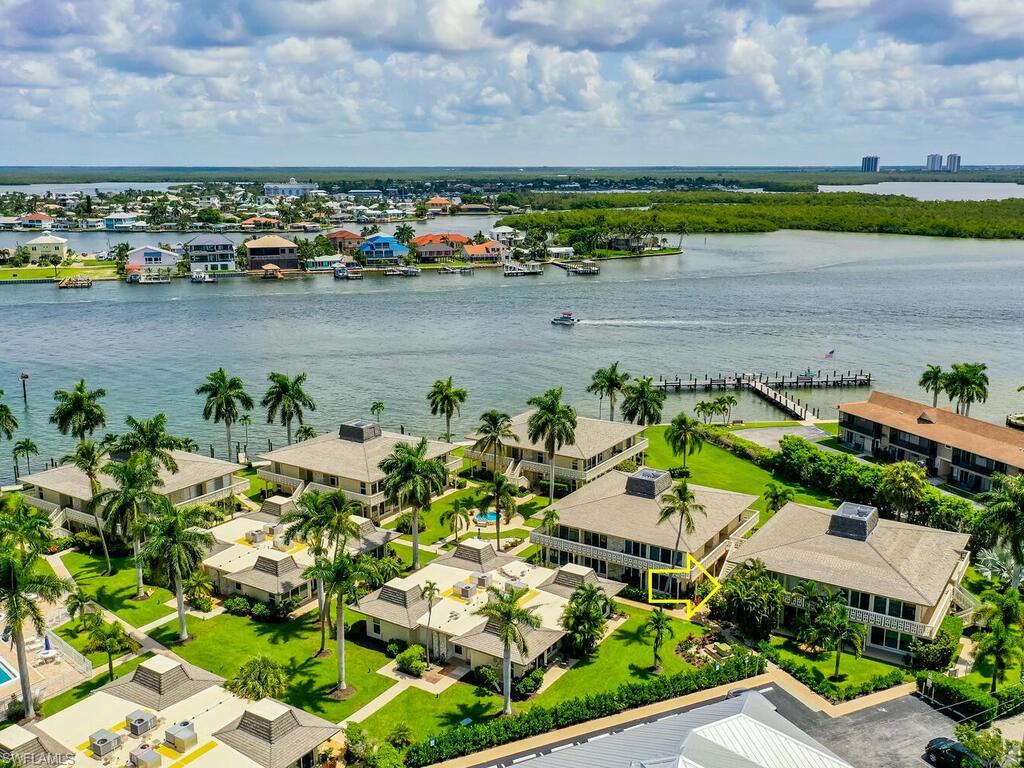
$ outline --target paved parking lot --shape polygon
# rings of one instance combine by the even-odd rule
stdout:
[[[746,429],[737,432],[737,435],[772,450],[778,450],[780,439],[788,434],[802,437],[813,442],[831,436],[818,427],[809,425],[807,426],[772,427],[761,427]]]

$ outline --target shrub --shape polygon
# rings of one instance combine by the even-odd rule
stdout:
[[[993,695],[998,700],[999,704],[998,714],[999,718],[1004,718],[1019,714],[1024,708],[1024,684],[1017,684],[997,690]]]
[[[502,689],[502,679],[495,666],[483,665],[475,668],[472,673],[473,682],[480,687],[492,691],[500,693]]]
[[[190,607],[198,612],[205,613],[211,611],[213,607],[213,598],[208,595],[196,595],[188,600]]]
[[[681,466],[677,467],[673,467],[669,469],[670,476],[674,479],[687,479],[692,475],[690,468]]]
[[[412,520],[413,516],[411,512],[404,512],[399,517],[396,523],[396,529],[404,534],[412,534]],[[418,532],[422,533],[425,530],[426,526],[422,516],[418,516],[417,521]]]
[[[250,613],[251,617],[259,621],[266,621],[270,619],[271,613],[271,609],[264,603],[260,602],[256,602],[251,605]]]
[[[901,684],[906,680],[906,674],[899,668],[884,674],[876,675],[859,685],[849,684],[838,684],[829,679],[817,668],[784,655],[767,642],[762,641],[757,648],[760,652],[786,672],[816,693],[833,702],[841,702]]]
[[[993,696],[962,680],[933,673],[922,673],[917,676],[918,689],[922,692],[922,696],[946,708],[945,713],[960,722],[969,721],[983,727],[991,723],[996,716],[1000,702]]]
[[[267,607],[269,613],[268,618],[270,621],[281,622],[287,621],[297,606],[297,602],[295,598],[288,598],[277,602],[268,602]]]
[[[637,471],[638,465],[636,461],[632,459],[625,459],[617,464],[615,468],[616,470],[628,473],[632,473]]]
[[[71,548],[75,543],[72,536],[58,538],[51,541],[47,549],[48,554],[53,554]]]
[[[398,669],[405,673],[419,678],[427,668],[426,660],[426,652],[424,647],[417,644],[413,644],[396,657],[397,665]]]
[[[704,439],[709,442],[759,466],[766,465],[772,461],[774,454],[771,450],[724,428],[709,427],[705,429]]]
[[[232,597],[228,598],[223,601],[223,606],[226,612],[238,616],[246,616],[250,614],[251,606],[249,599],[242,595],[237,595]]]
[[[459,477],[456,481],[455,485],[457,489],[465,489],[467,486],[467,479]]]
[[[387,643],[385,651],[388,658],[395,658],[404,651],[405,651],[408,646],[407,642],[400,639],[393,639]]]
[[[945,670],[954,662],[959,649],[960,635],[952,636],[944,626],[939,629],[933,641],[916,639],[911,643],[912,665],[914,669]]]
[[[388,742],[380,745],[366,764],[370,768],[404,768],[404,763],[397,748]]]
[[[102,550],[102,543],[99,536],[87,531],[81,531],[73,534],[73,539],[74,547],[92,554],[96,554]]]
[[[16,723],[25,718],[26,712],[26,708],[24,703],[18,695],[12,694],[7,703],[6,714],[6,719],[12,723]],[[36,712],[39,712],[41,704],[39,699],[36,695],[33,699]]]
[[[404,748],[415,742],[415,735],[413,730],[409,723],[403,721],[397,724],[391,731],[387,737],[387,741],[392,745],[398,748]]]
[[[538,668],[523,676],[513,683],[512,692],[513,698],[517,700],[526,700],[539,689],[543,681],[544,671],[542,668]]]

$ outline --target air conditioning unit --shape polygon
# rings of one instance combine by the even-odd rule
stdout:
[[[144,744],[132,750],[129,755],[129,763],[136,768],[160,768],[162,761],[162,757],[152,745]]]
[[[513,579],[506,582],[504,586],[504,592],[509,593],[523,589],[527,589],[528,585],[522,581],[517,579]]]
[[[458,585],[460,596],[464,599],[470,599],[475,593],[475,586],[472,584],[463,582]]]
[[[157,715],[140,710],[135,710],[126,717],[126,727],[133,736],[140,736],[157,727]]]
[[[89,749],[95,756],[104,757],[120,747],[121,743],[121,736],[112,732],[104,729],[91,734],[89,741]]]
[[[251,544],[254,544],[264,540],[265,539],[265,535],[262,529],[258,529],[247,532],[245,536],[247,541]]]
[[[284,535],[274,535],[273,542],[274,548],[282,552],[286,552],[293,547],[291,543],[285,541]]]
[[[183,753],[197,744],[197,735],[193,723],[187,720],[183,720],[173,724],[166,729],[165,736],[165,743],[179,753]]]
[[[477,585],[482,588],[487,588],[491,586],[493,581],[493,578],[491,574],[477,574]]]

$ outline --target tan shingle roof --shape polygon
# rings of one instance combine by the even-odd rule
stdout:
[[[522,654],[514,644],[511,649],[511,658],[513,663],[525,665],[530,663],[562,638],[565,634],[564,630],[540,627],[538,628],[526,628],[524,632],[527,650],[526,654]],[[453,642],[468,648],[497,657],[502,659],[504,652],[504,646],[497,634],[497,626],[492,622],[488,622],[480,628],[456,638]]]
[[[556,455],[580,459],[585,459],[595,456],[632,437],[641,435],[645,427],[625,422],[615,422],[578,416],[574,445],[564,445],[556,451]],[[512,418],[511,430],[515,436],[504,441],[505,446],[544,452],[543,444],[530,441],[528,435],[528,420],[534,411],[527,411]],[[470,439],[477,439],[478,435],[471,435]]]
[[[267,768],[286,768],[336,735],[341,729],[335,724],[270,698],[251,704],[241,716],[213,736],[251,760]]]
[[[247,249],[258,248],[297,248],[297,244],[278,235],[268,235],[244,242],[243,244]]]
[[[841,404],[839,411],[872,421],[1019,468],[1024,469],[1024,432],[957,414],[947,408],[937,408],[893,395],[875,391],[870,394],[868,400]]]
[[[140,664],[131,674],[113,680],[100,687],[103,691],[156,711],[164,710],[198,693],[221,683],[224,679],[201,668],[160,655],[156,655]]]
[[[419,625],[419,620],[428,610],[428,603],[423,597],[420,584],[401,576],[390,581],[375,592],[360,600],[359,611],[364,614],[411,630]],[[433,605],[441,601],[436,598]]]
[[[888,520],[880,520],[866,541],[827,534],[832,511],[791,502],[787,504],[750,538],[739,544],[729,557],[730,562],[742,563],[755,558],[763,561],[768,570],[829,585],[882,595],[926,606],[935,605],[940,599],[968,544],[969,535]]]

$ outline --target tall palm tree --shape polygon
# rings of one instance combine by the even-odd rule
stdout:
[[[166,429],[167,419],[165,413],[159,413],[149,419],[141,421],[132,416],[125,417],[129,431],[121,436],[118,443],[118,450],[130,454],[140,454],[153,464],[161,466],[170,473],[178,472],[178,466],[171,451],[179,450],[182,444],[182,439],[169,434]]]
[[[394,236],[397,241],[403,245],[407,245],[415,236],[415,231],[412,226],[407,223],[403,223],[396,227]]]
[[[944,378],[945,382],[945,390],[951,401],[956,401],[956,412],[965,415],[969,415],[971,403],[987,401],[989,380],[987,373],[987,365],[983,363],[954,363]]]
[[[766,511],[769,516],[773,515],[794,498],[794,490],[790,487],[771,481],[766,484],[763,496],[765,500]]]
[[[60,579],[50,571],[39,567],[40,553],[36,550],[19,551],[11,547],[5,547],[0,552],[0,610],[5,616],[5,623],[11,629],[17,653],[18,667],[22,672],[20,678],[22,699],[27,717],[32,718],[35,714],[30,675],[26,672],[30,669],[25,642],[25,630],[32,627],[39,636],[47,630],[42,608],[43,603],[55,603],[71,589],[71,585]]]
[[[636,379],[625,388],[622,410],[624,416],[628,421],[642,425],[653,425],[660,422],[664,402],[666,398],[666,391],[653,387],[653,381],[651,377],[641,377]]]
[[[416,445],[401,442],[396,445],[392,452],[379,463],[379,469],[386,474],[382,486],[387,498],[400,509],[406,505],[412,506],[411,525],[413,548],[413,570],[419,570],[419,514],[421,510],[429,509],[432,498],[444,489],[448,478],[447,470],[440,459],[427,459],[428,441],[424,436]]]
[[[97,533],[100,539],[106,565],[105,575],[110,575],[112,568],[106,538],[102,522],[97,511],[96,497],[100,494],[102,488],[99,477],[109,458],[108,444],[104,442],[97,442],[90,440],[82,440],[76,445],[74,453],[66,455],[62,458],[62,463],[71,463],[88,478],[90,489],[90,499],[87,503],[85,510],[92,513]]]
[[[147,537],[141,551],[144,561],[166,565],[171,576],[177,604],[179,631],[179,639],[183,642],[188,639],[184,595],[184,582],[200,565],[204,556],[215,544],[214,536],[204,527],[207,511],[202,505],[188,505],[176,507],[165,497],[160,497],[160,502],[153,511],[153,515],[146,531]]]
[[[134,649],[132,640],[121,623],[115,620],[108,622],[104,621],[101,615],[96,613],[89,613],[86,621],[88,632],[87,640],[84,649],[88,653],[102,652],[106,654],[108,662],[108,680],[114,680],[114,672],[113,659]]]
[[[422,595],[428,606],[427,634],[426,653],[426,660],[428,667],[430,664],[430,654],[432,642],[431,630],[432,612],[434,601],[440,594],[440,589],[435,581],[431,580],[427,580],[424,584],[422,590]]]
[[[985,509],[983,522],[994,534],[997,540],[1007,545],[1012,553],[1014,561],[1010,586],[1016,588],[1020,586],[1022,579],[1021,564],[1024,564],[1024,475],[1008,476],[996,472],[992,478],[992,489],[981,495],[980,499]]]
[[[556,451],[564,445],[575,445],[576,410],[562,401],[563,389],[560,387],[547,390],[543,395],[532,397],[526,403],[536,409],[529,417],[527,425],[528,437],[532,443],[542,443],[549,460],[549,499],[554,500],[555,468]]]
[[[517,510],[515,491],[517,487],[502,474],[494,474],[492,481],[484,484],[484,495],[480,503],[479,513],[485,513],[492,507],[496,513],[496,549],[501,552],[501,526],[503,519],[506,524],[510,523]]]
[[[611,601],[603,589],[595,584],[584,583],[573,591],[560,619],[560,624],[567,634],[575,654],[581,657],[590,655],[595,649],[602,636],[606,623],[606,615],[611,605]]]
[[[684,469],[687,465],[687,456],[701,451],[704,444],[705,429],[697,420],[690,417],[684,412],[680,412],[665,429],[664,436],[666,442],[674,454],[682,456]]]
[[[894,511],[898,520],[907,520],[910,516],[923,502],[928,484],[925,478],[925,470],[912,462],[902,461],[884,466],[879,487],[880,494]]]
[[[529,591],[525,588],[505,591],[491,585],[488,589],[488,601],[475,610],[475,614],[485,617],[494,628],[495,632],[503,647],[503,693],[504,701],[503,714],[512,715],[511,697],[512,675],[512,666],[511,651],[514,645],[523,656],[527,651],[526,633],[528,629],[537,629],[542,621],[534,614],[537,606],[521,606],[520,601]]]
[[[659,607],[650,613],[641,627],[643,636],[652,636],[653,663],[651,668],[656,672],[661,669],[660,649],[666,637],[670,638],[674,636],[674,630],[671,619],[665,612],[663,608]]]
[[[609,380],[609,369],[605,368],[598,368],[593,375],[591,381],[585,390],[589,393],[597,395],[599,400],[599,413],[598,418],[601,418],[601,410],[604,398],[608,396],[610,387]]]
[[[440,520],[441,524],[449,527],[453,533],[453,544],[457,541],[460,529],[469,532],[472,524],[472,514],[468,505],[457,501],[441,511]]]
[[[926,393],[930,392],[933,396],[933,408],[937,407],[938,397],[944,391],[946,383],[946,374],[939,365],[929,364],[924,371],[918,380],[918,384]]]
[[[271,372],[268,377],[270,385],[260,404],[267,409],[267,423],[270,424],[279,418],[282,425],[286,427],[288,444],[292,444],[292,422],[296,419],[301,426],[304,422],[304,410],[315,411],[316,405],[303,386],[307,379],[307,373],[301,373],[291,379],[285,373]]]
[[[308,424],[300,426],[296,433],[296,440],[300,442],[314,438],[317,436],[315,428]]]
[[[380,422],[380,416],[385,409],[385,402],[377,400],[371,404],[370,409],[370,413],[376,418],[378,425]]]
[[[674,550],[675,554],[673,567],[683,567],[685,563],[680,548],[681,537],[684,528],[689,535],[695,531],[694,515],[698,513],[707,516],[706,507],[697,501],[695,496],[688,486],[687,482],[683,480],[675,485],[670,492],[662,494],[658,499],[659,511],[658,525],[675,520],[676,524],[676,534]],[[677,591],[681,585],[677,580]]]
[[[484,412],[476,429],[477,439],[473,446],[473,450],[483,454],[489,451],[493,454],[493,473],[498,473],[500,469],[499,463],[504,441],[513,439],[515,435],[511,428],[512,422],[511,417],[506,413],[494,409]]]
[[[549,506],[543,511],[542,520],[542,526],[548,536],[553,536],[560,519],[557,509]],[[545,543],[544,550],[544,564],[546,567],[549,563],[548,548]]]
[[[343,551],[338,551],[331,561],[330,575],[327,584],[327,594],[336,597],[336,632],[338,684],[336,690],[339,694],[347,690],[345,642],[345,605],[347,600],[356,598],[360,583],[369,577],[369,568],[365,557],[356,558]]]
[[[847,605],[837,604],[818,616],[815,622],[820,640],[823,646],[834,650],[835,656],[834,680],[840,680],[840,665],[842,653],[845,646],[849,645],[855,658],[859,658],[862,652],[865,638],[865,625],[850,620]]]
[[[313,563],[304,570],[303,579],[314,582],[317,586],[320,633],[320,646],[314,657],[318,658],[328,655],[326,644],[328,625],[328,611],[326,607],[327,594],[325,586],[333,576],[333,562],[321,552],[315,555]]]
[[[25,458],[27,474],[31,474],[30,455],[39,455],[39,449],[35,442],[29,438],[23,438],[15,443],[12,451],[16,464],[20,458]]]
[[[12,439],[18,427],[18,422],[16,418],[8,405],[3,402],[4,395],[4,391],[0,388],[0,433],[8,440]]]
[[[252,419],[250,413],[242,413],[237,422],[244,427],[245,431],[245,444],[247,447],[249,436],[249,428],[252,423]]]
[[[731,422],[732,410],[738,405],[738,401],[735,395],[731,394],[726,394],[716,398],[722,410],[723,418],[726,423]]]
[[[245,391],[242,379],[236,376],[229,376],[225,369],[222,367],[206,375],[206,381],[195,390],[196,395],[206,395],[203,411],[203,418],[208,421],[212,419],[215,423],[224,422],[226,433],[227,457],[231,460],[232,452],[231,425],[239,421],[241,413],[255,408],[253,398]]]
[[[988,589],[982,595],[982,603],[975,613],[975,620],[978,625],[984,627],[989,626],[996,622],[1000,622],[1007,627],[1019,626],[1024,620],[1024,604],[1019,589],[1009,589],[1004,594],[994,589]]]
[[[1020,632],[1004,625],[1000,621],[995,621],[986,627],[977,635],[975,655],[976,662],[990,661],[992,665],[992,676],[990,686],[990,692],[995,694],[998,682],[1005,681],[1007,670],[1015,664],[1021,664],[1024,660],[1024,649]]]
[[[452,416],[460,413],[461,405],[465,403],[468,397],[467,389],[456,387],[453,383],[453,379],[450,375],[446,380],[439,379],[435,381],[427,396],[432,415],[440,415],[444,417],[446,426],[444,440],[451,440],[451,429],[450,424]]]
[[[27,505],[22,494],[15,493],[6,495],[0,502],[0,545],[5,545],[22,552],[36,551],[44,552],[52,540],[52,524],[47,513]]]
[[[101,491],[92,501],[103,510],[104,525],[108,531],[120,530],[123,536],[132,541],[137,583],[136,599],[145,599],[145,588],[143,582],[143,563],[140,552],[150,511],[158,507],[163,497],[154,489],[164,484],[157,475],[154,466],[144,454],[133,454],[124,463],[110,462],[102,470],[114,480],[114,487]]]
[[[617,361],[605,368],[601,378],[603,383],[604,395],[609,399],[609,420],[615,421],[615,406],[618,397],[623,394],[626,386],[630,379],[630,373],[619,370],[619,362]]]
[[[106,425],[105,411],[98,401],[107,394],[105,389],[88,390],[84,379],[80,379],[71,390],[55,390],[53,397],[57,404],[50,417],[50,422],[56,424],[61,434],[70,434],[79,440],[84,439],[87,434],[91,436],[95,430]]]

